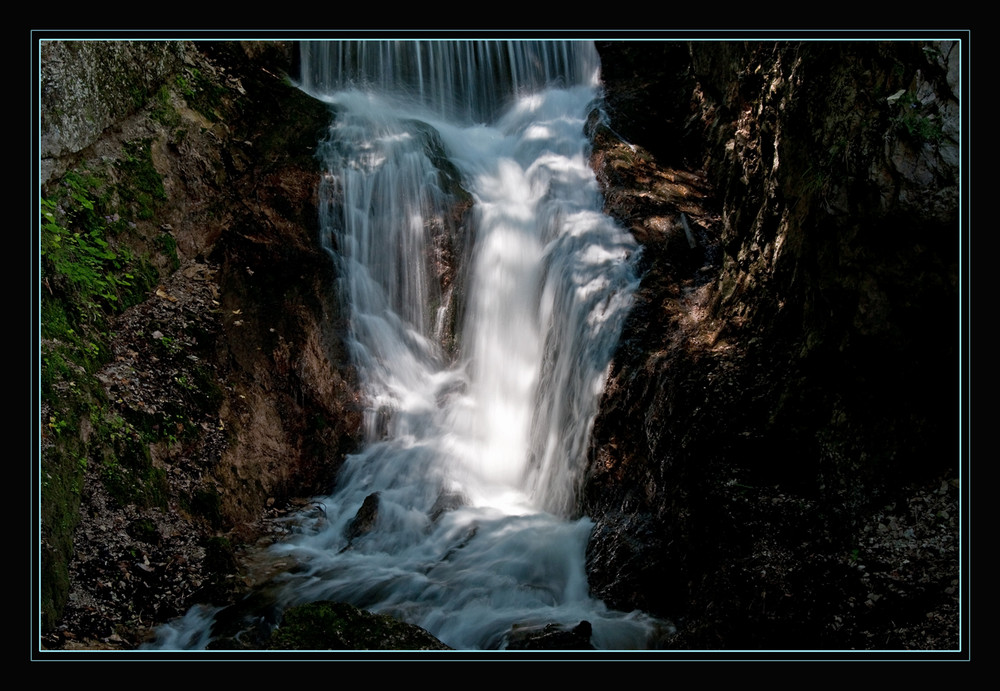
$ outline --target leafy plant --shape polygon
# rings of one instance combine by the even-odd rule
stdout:
[[[929,113],[913,92],[906,92],[894,99],[899,111],[895,119],[896,124],[911,138],[921,142],[928,142],[932,143],[940,141],[943,136],[943,131],[940,123],[934,113]]]

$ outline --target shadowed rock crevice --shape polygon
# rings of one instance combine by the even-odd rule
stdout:
[[[595,130],[593,163],[606,193],[606,209],[629,227],[643,245],[643,281],[620,345],[595,428],[583,510],[597,521],[587,554],[591,588],[615,607],[640,607],[680,622],[672,646],[721,648],[880,647],[886,639],[901,647],[944,648],[957,646],[958,532],[952,514],[958,498],[956,445],[958,276],[957,43],[823,43],[663,43],[648,54],[637,47],[601,43],[610,121]],[[917,561],[875,562],[874,553],[889,548],[885,517],[909,524],[909,548],[921,553]],[[913,537],[922,531],[947,536],[946,557]],[[696,248],[683,241],[681,213],[695,230]],[[931,498],[928,511],[910,515],[903,507]],[[906,583],[886,596],[886,583]],[[651,112],[663,128],[651,133]],[[875,633],[891,619],[894,630]]]

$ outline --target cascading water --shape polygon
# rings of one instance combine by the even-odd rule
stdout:
[[[345,461],[332,496],[322,498],[327,518],[276,549],[293,555],[302,568],[282,578],[282,606],[322,599],[341,600],[422,626],[455,649],[502,648],[513,626],[591,622],[595,647],[617,649],[647,648],[658,623],[641,614],[614,612],[589,596],[584,562],[591,521],[574,516],[590,432],[608,366],[636,281],[632,259],[638,248],[630,235],[601,212],[600,192],[587,162],[584,120],[597,95],[599,60],[589,42],[359,42],[303,43],[301,88],[331,104],[334,120],[321,152],[326,168],[323,184],[323,241],[338,267],[351,322],[347,339],[367,397],[366,447]],[[207,634],[161,635],[161,646],[204,646]]]

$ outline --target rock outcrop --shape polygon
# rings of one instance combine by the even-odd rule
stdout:
[[[959,193],[958,157],[959,49],[957,43],[865,43],[706,43],[653,45],[601,44],[610,124],[596,130],[594,164],[607,191],[607,209],[631,228],[644,247],[645,276],[616,359],[597,423],[583,510],[597,522],[588,555],[592,589],[617,608],[641,608],[679,621],[676,647],[734,648],[947,647],[957,646],[957,420]]]
[[[42,537],[43,624],[47,645],[134,645],[146,626],[184,612],[195,601],[226,601],[246,586],[232,550],[265,534],[264,518],[288,509],[291,499],[330,491],[340,460],[358,442],[361,418],[353,376],[339,335],[344,329],[334,269],[318,242],[318,164],[312,153],[329,122],[329,108],[293,87],[284,75],[292,69],[293,46],[279,43],[55,43],[42,46],[42,193],[54,209],[43,237],[43,413],[42,474]],[[95,279],[135,287],[98,297],[59,261],[64,228],[85,233],[102,252]],[[93,306],[79,317],[81,302]]]
[[[445,651],[450,649],[425,630],[413,625],[403,623],[388,616],[368,613],[342,603],[319,601],[291,608],[284,613],[282,624],[271,636],[266,647],[272,650],[378,650],[401,651]]]

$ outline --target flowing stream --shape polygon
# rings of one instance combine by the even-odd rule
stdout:
[[[576,509],[590,433],[611,357],[636,284],[634,238],[601,211],[601,196],[588,162],[584,122],[599,95],[599,59],[592,43],[576,41],[358,41],[302,44],[302,89],[330,104],[333,115],[329,135],[319,148],[326,170],[321,188],[323,243],[338,268],[350,321],[347,339],[367,400],[364,449],[346,460],[331,496],[319,498],[326,516],[304,524],[300,534],[276,547],[302,566],[279,580],[282,606],[322,599],[339,600],[418,624],[455,649],[502,649],[513,626],[591,623],[595,648],[646,649],[658,625],[642,613],[614,612],[588,594],[584,554],[592,523]],[[211,613],[200,610],[161,631],[158,647],[203,648]]]

